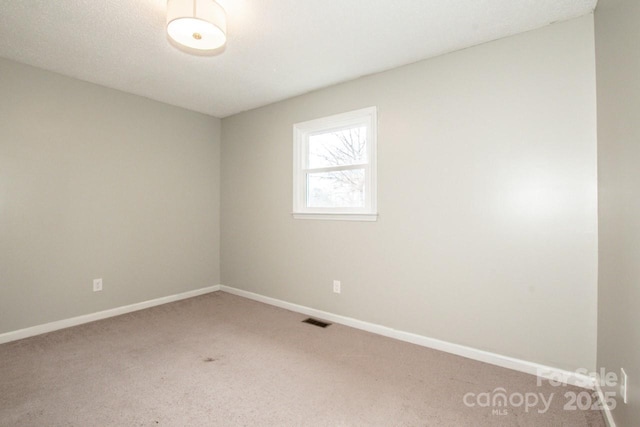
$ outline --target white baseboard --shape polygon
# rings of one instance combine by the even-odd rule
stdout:
[[[617,427],[611,410],[608,405],[604,404],[606,402],[603,391],[600,385],[602,380],[598,374],[595,384],[595,389],[603,409],[602,409],[605,421],[608,427]]]
[[[596,388],[597,382],[592,376],[564,370],[481,350],[387,327],[331,313],[222,285],[215,285],[204,288],[111,309],[0,334],[0,344],[54,331],[164,304],[221,290],[225,292],[314,317],[384,336],[457,355],[498,366],[590,389]],[[610,427],[615,427],[610,411],[605,410],[605,414]],[[596,389],[600,395],[601,390]]]
[[[212,286],[185,292],[129,305],[71,318],[44,324],[0,334],[0,344],[54,331],[115,316],[132,312],[168,303],[201,295],[220,290],[220,284]]]
[[[221,285],[220,290],[229,293],[310,316],[388,337],[449,353],[498,366],[538,376],[560,382],[593,390],[596,382],[594,377],[584,374],[564,370],[506,356],[477,349],[387,327],[295,304],[235,288]]]

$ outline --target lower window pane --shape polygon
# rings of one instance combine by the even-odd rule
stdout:
[[[316,173],[309,173],[307,176],[307,207],[329,208],[336,207],[365,207],[364,195],[365,173],[364,169],[350,169],[350,170]]]

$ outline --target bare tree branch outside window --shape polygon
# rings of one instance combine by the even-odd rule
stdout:
[[[363,164],[367,162],[367,136],[365,127],[353,127],[348,129],[311,136],[309,143],[309,168],[326,167],[337,167]],[[364,168],[354,168],[326,172],[310,173],[309,178],[309,202],[314,206],[343,206],[352,207],[363,206],[365,178]]]

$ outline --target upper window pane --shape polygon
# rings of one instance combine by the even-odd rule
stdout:
[[[336,131],[313,134],[309,136],[308,147],[308,169],[331,167],[363,164],[367,162],[367,130],[366,126],[356,126]]]

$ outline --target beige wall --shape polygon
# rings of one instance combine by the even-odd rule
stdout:
[[[624,368],[629,378],[629,404],[625,406],[619,396],[614,414],[617,426],[640,426],[640,311],[637,307],[640,302],[640,56],[638,48],[640,44],[640,3],[636,0],[600,0],[595,15],[598,100],[598,162],[599,184],[599,296],[597,365],[609,372],[620,374],[620,368]],[[618,387],[604,389],[618,393]]]
[[[448,341],[566,369],[595,369],[597,269],[596,116],[593,20],[592,15],[353,81],[224,119],[222,123],[222,283],[295,303]],[[375,223],[301,220],[292,220],[292,127],[294,123],[373,105],[378,106],[379,220]],[[332,279],[342,280],[342,295],[332,294]]]
[[[178,293],[219,283],[219,120],[210,117],[4,60],[0,62],[0,333]],[[92,293],[92,278],[104,279],[104,291]]]

